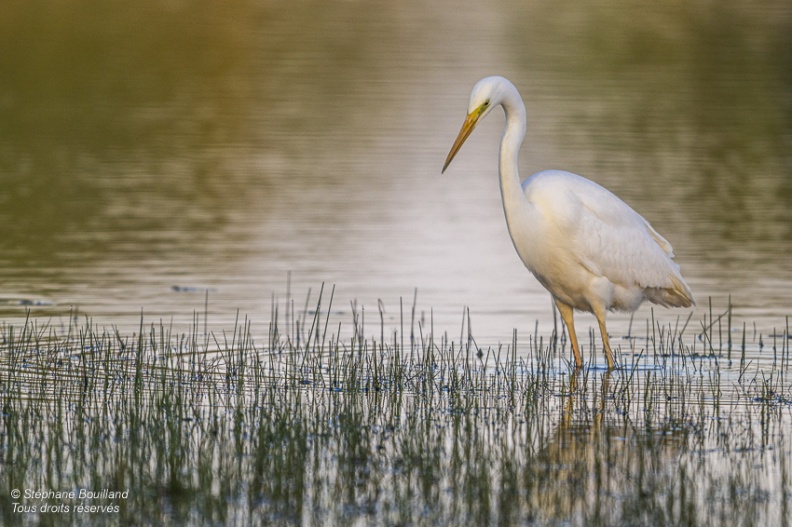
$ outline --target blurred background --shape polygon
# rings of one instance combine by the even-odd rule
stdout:
[[[521,265],[505,228],[497,178],[497,153],[503,118],[496,114],[481,125],[443,176],[440,168],[464,118],[471,86],[486,74],[510,77],[525,98],[529,124],[521,165],[523,177],[545,168],[564,168],[600,182],[642,214],[673,244],[678,261],[702,312],[726,309],[730,296],[737,315],[766,334],[783,327],[792,309],[792,9],[789,0],[548,2],[498,0],[470,5],[447,1],[193,1],[5,0],[0,10],[0,318],[11,324],[32,316],[50,321],[89,316],[98,324],[137,329],[142,310],[148,320],[191,324],[194,312],[203,313],[207,291],[209,324],[230,330],[238,313],[251,319],[254,333],[266,335],[273,304],[291,299],[301,311],[310,288],[313,305],[323,282],[326,296],[334,285],[333,315],[351,321],[351,302],[367,311],[369,326],[379,334],[379,308],[389,326],[400,324],[400,300],[407,318],[417,289],[417,311],[426,325],[458,336],[466,306],[478,344],[510,342],[513,328],[523,335],[552,330],[551,298]],[[630,315],[616,314],[608,319],[612,335],[627,333]],[[657,309],[656,318],[685,320],[687,311]],[[646,305],[637,315],[642,333],[651,308]],[[582,315],[577,330],[595,325],[593,317]]]

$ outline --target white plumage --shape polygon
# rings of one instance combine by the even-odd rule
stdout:
[[[581,368],[583,364],[574,328],[573,309],[594,313],[598,321],[609,369],[614,365],[605,323],[605,313],[609,310],[635,311],[645,300],[668,307],[689,307],[694,303],[691,292],[681,275],[678,266],[673,260],[672,246],[646,220],[611,192],[594,182],[572,173],[558,170],[541,171],[520,182],[517,160],[526,129],[525,107],[517,90],[506,78],[494,76],[481,79],[472,90],[467,118],[445,162],[444,171],[479,121],[498,105],[503,106],[506,122],[500,146],[499,173],[504,210],[509,231],[516,250],[525,265],[551,294],[568,329],[577,367]]]

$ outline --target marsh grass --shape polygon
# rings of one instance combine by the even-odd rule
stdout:
[[[334,294],[321,291],[318,300],[298,310],[290,299],[281,307],[273,299],[273,318],[263,345],[254,340],[248,320],[240,320],[228,333],[208,334],[201,315],[184,334],[163,324],[141,325],[133,336],[94,326],[90,320],[2,327],[0,355],[0,522],[5,524],[393,525],[789,525],[790,475],[792,471],[788,326],[770,337],[772,350],[765,352],[762,336],[743,336],[739,346],[731,342],[731,305],[722,313],[707,312],[697,329],[690,318],[666,327],[647,320],[645,335],[622,340],[619,370],[611,374],[594,366],[575,375],[570,368],[565,332],[554,331],[546,344],[537,329],[522,347],[515,332],[508,344],[484,348],[477,346],[465,311],[459,340],[435,335],[431,317],[427,328],[402,307],[397,328],[387,332],[380,305],[371,331],[371,314],[352,303],[346,322],[330,324]],[[122,499],[11,498],[11,490],[130,491]],[[118,506],[115,512],[78,512],[79,505]],[[70,511],[40,512],[44,506],[67,505]],[[351,337],[341,338],[343,324],[351,325]],[[597,356],[592,335],[589,355]]]

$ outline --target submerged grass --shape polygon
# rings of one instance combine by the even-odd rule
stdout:
[[[352,304],[351,338],[341,339],[330,324],[332,292],[325,308],[321,292],[315,309],[297,313],[290,302],[280,316],[275,302],[265,345],[256,344],[247,321],[238,322],[229,334],[207,335],[198,318],[185,334],[161,324],[144,326],[131,336],[85,323],[3,326],[0,348],[0,520],[1,524],[344,525],[789,525],[792,464],[792,388],[789,383],[789,328],[772,336],[772,358],[747,360],[745,337],[732,362],[731,307],[718,316],[709,311],[694,336],[690,319],[671,328],[648,321],[645,338],[623,340],[620,369],[613,373],[594,368],[573,374],[563,331],[545,345],[537,333],[521,348],[515,334],[508,345],[480,349],[470,333],[469,316],[457,342],[415,322],[415,309],[388,335],[380,308],[374,337],[366,337],[365,312]],[[718,337],[727,318],[728,343]]]

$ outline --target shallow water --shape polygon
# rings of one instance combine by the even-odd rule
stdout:
[[[392,343],[369,339],[348,343],[330,339],[295,349],[296,334],[272,335],[271,349],[254,348],[241,326],[225,341],[205,341],[203,334],[179,335],[160,325],[139,339],[85,326],[50,327],[31,325],[2,329],[0,344],[0,448],[5,476],[0,481],[0,522],[4,524],[155,525],[498,525],[783,525],[789,522],[792,455],[789,442],[792,389],[789,384],[790,348],[786,342],[758,362],[729,361],[726,356],[692,353],[687,342],[672,354],[671,340],[655,339],[648,352],[635,355],[614,373],[591,368],[572,374],[562,354],[545,347],[516,357],[511,351],[455,347],[447,342],[411,341],[402,334]],[[87,505],[106,509],[84,512]]]
[[[553,166],[578,172],[607,186],[645,216],[670,241],[699,304],[697,318],[707,310],[710,296],[717,315],[734,304],[736,334],[747,324],[765,337],[783,327],[792,309],[792,121],[790,117],[792,12],[787,1],[730,3],[715,10],[705,2],[663,5],[615,2],[595,7],[567,3],[550,7],[506,0],[475,7],[416,2],[361,7],[356,2],[261,5],[244,1],[196,6],[174,2],[97,7],[94,2],[6,3],[0,25],[0,101],[0,226],[0,317],[13,322],[30,315],[61,321],[72,314],[91,316],[99,324],[135,329],[142,310],[150,319],[190,324],[196,311],[203,314],[207,291],[209,324],[227,329],[238,314],[251,318],[254,333],[265,336],[273,299],[293,298],[299,312],[311,287],[313,305],[321,284],[336,287],[333,308],[348,321],[353,299],[377,320],[381,306],[393,326],[411,306],[417,288],[417,315],[439,332],[459,333],[467,305],[479,343],[509,342],[515,328],[520,335],[549,334],[554,326],[549,296],[520,264],[506,232],[496,177],[497,143],[503,121],[495,115],[480,127],[444,176],[439,169],[462,121],[471,84],[484,75],[498,73],[513,79],[525,98],[530,122],[521,160],[524,174]],[[618,313],[609,319],[612,335],[627,335],[631,318]],[[687,310],[653,312],[664,324],[686,319]],[[578,325],[582,340],[593,319],[583,314]],[[635,316],[642,324],[653,315],[647,306]]]
[[[4,323],[0,344],[0,523],[301,524],[569,524],[770,525],[789,523],[790,447],[789,322],[792,306],[792,7],[784,0],[727,4],[632,2],[535,4],[506,0],[469,6],[446,2],[192,2],[3,2],[0,31],[0,318]],[[469,90],[477,79],[493,73],[510,77],[525,98],[530,123],[521,165],[524,175],[546,168],[566,168],[604,184],[646,217],[670,241],[699,305],[695,311],[642,308],[634,317],[615,313],[608,324],[622,369],[606,376],[592,317],[580,315],[577,330],[590,368],[572,391],[565,336],[560,353],[550,353],[555,325],[549,296],[522,267],[506,231],[495,172],[501,117],[483,123],[444,175],[438,173],[464,116]],[[13,488],[119,490],[130,487],[117,516],[17,514],[9,497]],[[322,351],[289,351],[312,337]],[[255,347],[238,332],[247,317]],[[355,353],[365,334],[365,353]]]

